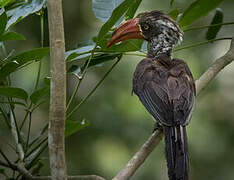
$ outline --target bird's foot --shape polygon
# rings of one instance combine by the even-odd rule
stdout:
[[[157,131],[155,130],[163,131],[163,129],[162,124],[161,126],[159,122],[156,122],[154,125],[154,127],[153,132]]]

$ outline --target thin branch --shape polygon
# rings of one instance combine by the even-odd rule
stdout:
[[[220,26],[227,25],[233,25],[234,23],[234,22],[229,22],[225,23],[221,23],[209,25],[196,27],[189,28],[184,30],[184,32],[195,30],[198,30],[207,28],[212,27],[218,26],[222,25]]]
[[[64,28],[63,21],[62,0],[47,0],[48,16],[49,25],[50,45],[50,56],[51,64],[50,68],[51,74],[51,87],[49,122],[48,142],[49,146],[50,161],[50,165],[51,175],[52,179],[61,180],[66,180],[67,178],[65,154],[65,133],[66,99],[66,70],[65,53],[65,49]]]
[[[32,118],[32,114],[30,111],[29,116],[29,124],[28,128],[27,137],[26,145],[25,152],[27,152],[30,138],[31,126]]]
[[[67,115],[67,119],[68,118],[78,109],[79,109],[80,106],[85,102],[86,102],[86,101],[96,90],[101,84],[104,80],[114,68],[118,63],[121,59],[121,57],[118,57],[118,59],[110,68],[104,75],[102,78],[96,85],[89,93],[83,100],[82,98],[82,100],[78,105],[74,107],[72,111]]]
[[[0,153],[5,160],[7,162],[9,167],[11,166],[11,163],[7,156],[5,155],[1,149],[0,148]],[[5,163],[1,161],[3,165]]]
[[[88,60],[82,73],[79,77],[78,80],[77,84],[74,91],[73,92],[73,93],[70,99],[69,100],[68,105],[67,103],[66,111],[68,110],[71,104],[71,103],[74,99],[79,89],[83,79],[84,79],[84,77],[87,71],[87,69],[90,63],[92,58],[93,58],[95,51],[96,46],[95,46],[91,53],[91,54]]]
[[[10,168],[10,166],[4,162],[0,160],[0,166],[1,166],[5,167]]]
[[[163,135],[162,131],[155,131],[149,138],[142,146],[140,149],[132,158],[127,164],[124,169],[123,169],[112,179],[115,180],[128,180],[135,172],[140,166],[140,165],[144,163],[145,160],[154,149],[159,143],[162,139]]]
[[[149,155],[157,146],[162,139],[163,133],[160,131],[155,131],[149,138],[146,142],[127,164],[113,179],[114,180],[128,180],[142,164],[144,161]],[[225,67],[233,61],[234,61],[234,38],[233,36],[230,48],[226,54],[218,59],[212,64],[210,68],[208,68],[206,72],[204,72],[202,76],[196,81],[196,85],[197,95],[199,95],[199,94],[203,88],[205,88],[212,79]]]
[[[42,7],[40,18],[40,28],[41,36],[41,40],[40,44],[41,42],[41,47],[45,46],[44,45],[44,10]],[[37,75],[36,80],[36,81],[35,85],[34,90],[37,90],[39,83],[41,73],[42,61],[40,60],[39,62]]]
[[[19,131],[17,131],[17,126],[15,117],[13,109],[11,107],[10,112],[11,129],[12,135],[15,141],[19,157],[19,158],[22,162],[24,158],[24,152],[22,144],[21,144]]]
[[[223,40],[232,40],[232,38],[230,37],[227,37],[223,38],[219,38],[205,41],[201,42],[186,46],[180,48],[176,48],[175,50],[172,51],[174,52],[186,49],[195,47],[207,44],[213,42]]]

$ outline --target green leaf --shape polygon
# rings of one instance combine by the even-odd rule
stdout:
[[[179,14],[179,10],[177,9],[175,9],[173,10],[168,13],[169,15],[172,19],[177,20],[177,18]]]
[[[19,105],[26,106],[26,104],[21,102],[15,102],[17,101],[12,102],[2,101],[0,101],[0,104],[9,104],[16,105],[14,104]]]
[[[45,48],[38,48],[24,52],[20,54],[10,58],[12,61],[16,61],[20,64],[30,61],[37,60],[39,60],[48,55],[49,55],[49,48],[47,47],[43,47]]]
[[[9,61],[11,62],[6,63],[4,66],[0,68],[0,79],[3,79],[11,73],[15,71],[20,67],[35,60],[40,60],[44,57],[49,54],[49,48],[45,47],[47,48],[39,48],[24,52],[20,54],[9,58]]]
[[[87,53],[92,50],[94,50],[92,49],[96,46],[94,45],[89,45],[81,47],[80,47],[76,49],[67,51],[65,54],[65,57],[66,61],[70,61],[75,60],[79,55],[79,58],[83,58],[91,55],[91,53]]]
[[[126,13],[125,18],[126,20],[131,19],[133,18],[139,6],[142,1],[143,0],[134,0],[134,2],[132,2],[133,4],[128,10]]]
[[[206,34],[206,39],[208,40],[215,39],[215,38],[217,34],[221,28],[222,25],[217,25],[219,26],[213,26],[209,27],[209,28]],[[217,8],[214,16],[212,20],[211,25],[219,24],[223,22],[223,13],[221,9],[219,8]]]
[[[65,131],[65,136],[67,137],[89,126],[90,125],[89,121],[88,121],[84,119],[81,121],[76,121],[66,120]]]
[[[96,17],[103,22],[105,22],[109,19],[111,15],[113,10],[117,7],[120,6],[118,5],[124,1],[122,0],[92,0],[92,9]]]
[[[183,14],[179,22],[181,27],[184,28],[195,21],[196,20],[206,15],[212,10],[216,8],[223,0],[197,0],[188,7]]]
[[[0,0],[0,8],[1,8],[7,5],[13,1],[14,0]]]
[[[12,40],[25,40],[25,37],[23,35],[16,32],[7,32],[3,34],[0,36],[0,41],[3,42],[1,41]]]
[[[0,9],[0,35],[4,32],[6,27],[7,21],[7,16],[5,11],[2,7],[2,9]]]
[[[112,27],[124,14],[131,6],[132,4],[132,0],[126,0],[122,2],[118,7],[113,10],[115,11],[113,11],[111,16],[105,24],[104,24],[99,32],[97,40],[97,44],[99,45],[99,44],[102,40],[103,38],[106,34]]]
[[[28,96],[27,92],[24,90],[20,88],[11,87],[1,86],[0,87],[0,95],[10,98],[17,98],[25,100],[27,100]]]
[[[29,15],[37,12],[41,10],[46,1],[44,0],[31,0],[22,5],[18,7],[8,11],[7,14],[10,18],[6,26],[7,28],[7,29],[11,26],[17,23],[21,20],[28,16]]]
[[[108,61],[113,60],[118,57],[120,57],[123,55],[120,53],[113,53],[105,54],[107,53],[102,53],[98,55],[95,55],[91,60],[88,67],[94,66],[96,65],[100,65],[100,64]],[[82,69],[86,66],[86,62],[85,64]]]
[[[49,94],[50,87],[49,89],[48,85],[47,87],[42,88],[38,90],[34,91],[30,97],[30,101],[31,100],[33,104],[37,104],[38,101],[42,99],[45,95]]]

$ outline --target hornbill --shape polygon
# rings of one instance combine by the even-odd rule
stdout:
[[[165,151],[167,162],[169,180],[189,180],[189,162],[186,126],[189,123],[194,103],[196,91],[193,77],[186,63],[183,60],[171,58],[171,53],[174,46],[182,40],[183,33],[175,21],[163,12],[154,10],[156,11],[141,13],[137,17],[127,21],[118,27],[114,32],[108,43],[107,47],[122,41],[130,39],[145,39],[148,43],[148,49],[147,58],[143,59],[137,66],[133,78],[133,91],[139,98],[142,103],[148,111],[154,118],[156,120],[155,127],[162,129],[165,136]]]

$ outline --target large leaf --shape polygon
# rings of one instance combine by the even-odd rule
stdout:
[[[122,0],[92,0],[92,9],[96,17],[102,21],[105,22],[109,19],[111,15],[113,10],[117,7],[120,6],[118,5],[124,1]]]
[[[188,7],[183,14],[180,20],[180,26],[184,28],[186,26],[192,23],[196,20],[203,16],[207,15],[210,11],[216,8],[223,0],[197,0]]]
[[[1,8],[7,5],[13,1],[15,0],[0,0],[0,8]]]
[[[131,19],[133,18],[139,6],[142,1],[143,0],[133,0],[132,4],[133,2],[133,4],[128,10],[126,13],[125,18],[126,20]]]
[[[66,120],[65,129],[65,136],[67,137],[81,130],[82,129],[83,129],[90,125],[89,121],[88,121],[84,119],[81,121],[76,121]]]
[[[209,27],[209,28],[206,34],[206,39],[209,40],[214,39],[221,28],[222,25],[216,25],[218,26],[213,26]],[[223,13],[221,9],[217,8],[216,11],[216,12],[212,20],[211,25],[219,24],[223,22]]]
[[[89,56],[90,56],[91,53],[88,52],[90,51],[96,46],[94,45],[88,45],[86,46],[80,47],[76,49],[67,51],[65,54],[65,57],[66,61],[71,61],[75,59],[79,56],[79,58],[83,58]]]
[[[31,0],[22,5],[18,7],[8,11],[7,14],[10,18],[8,22],[6,27],[7,29],[29,15],[37,12],[41,10],[46,1],[44,0]]]
[[[28,96],[27,92],[24,90],[20,88],[11,87],[1,86],[0,87],[0,95],[10,98],[17,98],[25,100],[27,100]]]
[[[6,13],[3,8],[1,9],[0,10],[0,35],[4,32],[6,27],[7,21],[7,17]]]
[[[45,95],[49,94],[49,88],[50,90],[49,86],[42,88],[35,91],[34,91],[30,97],[30,98],[33,104],[34,103],[35,104],[39,102],[37,101],[40,101]]]
[[[6,63],[2,68],[1,66],[0,73],[0,79],[3,79],[11,73],[17,70],[17,68],[21,67],[21,66],[26,64],[27,63],[31,62],[35,60],[40,60],[44,57],[49,54],[49,48],[39,48],[35,49],[21,53],[21,54],[11,57],[9,59],[10,62]]]
[[[7,32],[3,34],[0,36],[0,42],[8,40],[25,40],[25,37],[22,35],[16,32]]]
[[[100,53],[96,55],[91,59],[91,60],[89,64],[88,68],[94,66],[99,65],[103,63],[108,61],[113,60],[118,57],[120,58],[123,55],[120,53]],[[80,77],[80,76],[82,72],[86,66],[88,61],[85,62],[83,66],[73,65],[68,69],[68,73],[70,73],[78,77]]]
[[[113,11],[111,16],[105,24],[104,24],[99,32],[97,39],[98,46],[100,44],[106,34],[112,27],[124,14],[131,6],[132,4],[132,0],[125,0],[125,1],[121,3],[118,7],[113,10],[115,11]]]

